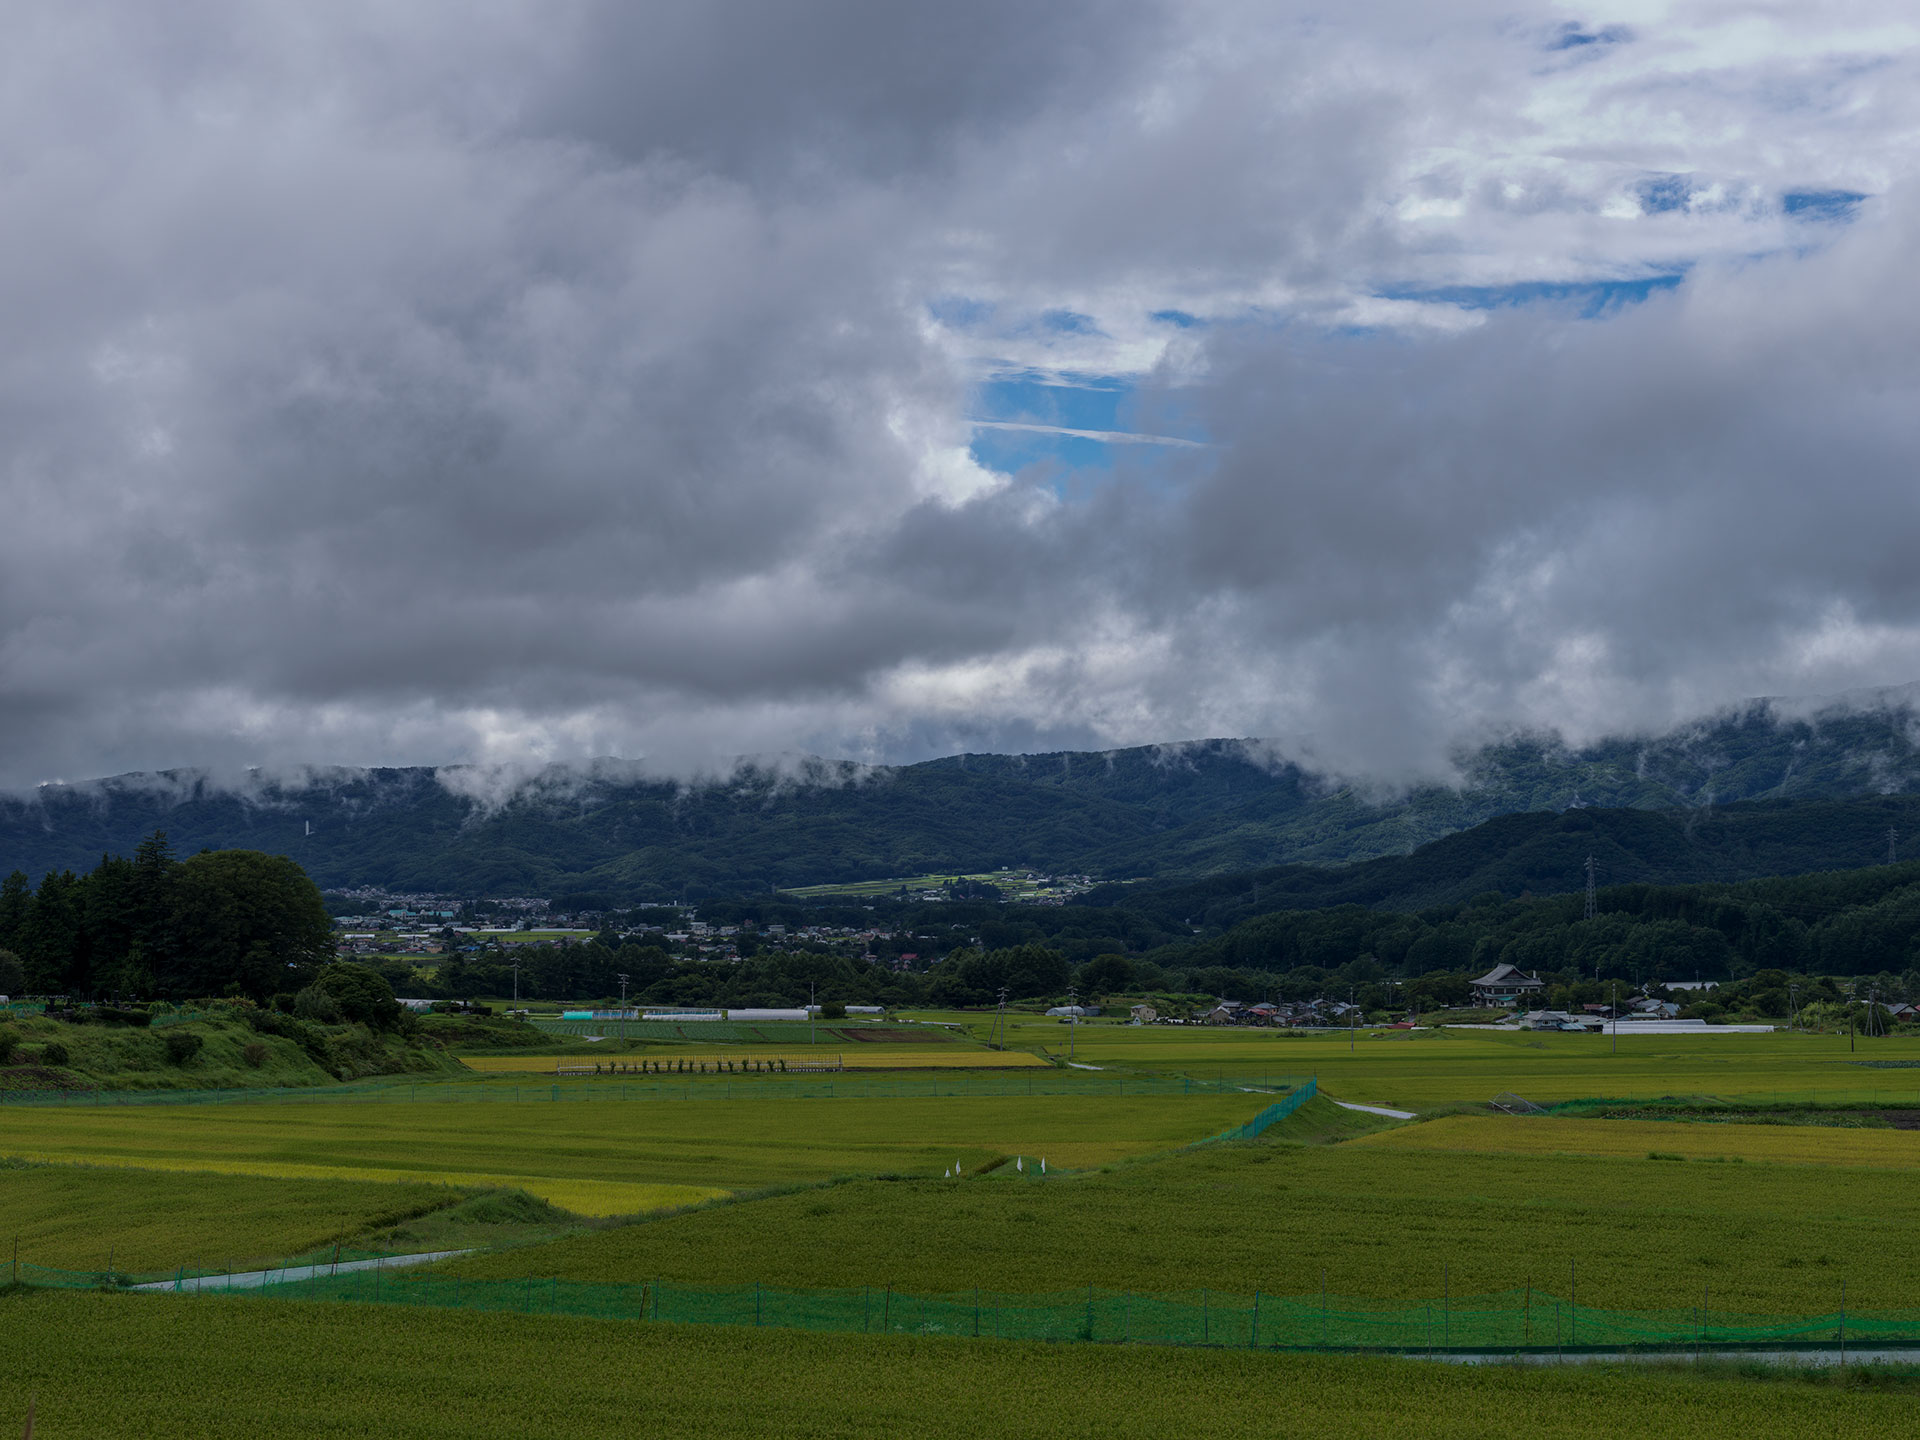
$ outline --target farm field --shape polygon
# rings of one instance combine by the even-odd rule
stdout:
[[[0,1244],[18,1243],[20,1257],[33,1264],[65,1269],[105,1269],[109,1264],[127,1271],[270,1262],[403,1223],[458,1204],[472,1192],[419,1183],[292,1180],[266,1177],[152,1172],[101,1166],[0,1164]]]
[[[1920,1191],[1907,1171],[1791,1165],[1700,1164],[1621,1157],[1421,1150],[1389,1143],[1432,1126],[1387,1130],[1361,1143],[1300,1145],[1265,1139],[1146,1159],[1099,1173],[1041,1180],[1000,1172],[966,1181],[857,1182],[680,1214],[528,1249],[453,1262],[450,1273],[474,1276],[830,1287],[876,1285],[923,1292],[1060,1290],[1087,1284],[1115,1290],[1220,1290],[1300,1297],[1326,1286],[1336,1295],[1407,1301],[1517,1289],[1526,1284],[1564,1295],[1573,1261],[1581,1304],[1629,1310],[1694,1305],[1709,1285],[1718,1305],[1760,1313],[1792,1314],[1833,1310],[1842,1278],[1858,1307],[1906,1307],[1920,1294],[1920,1256],[1900,1239],[1920,1224]],[[1755,1128],[1664,1126],[1663,1130]]]
[[[823,1061],[837,1062],[846,1070],[955,1069],[1000,1069],[1047,1068],[1047,1061],[1028,1051],[967,1050],[958,1046],[862,1047],[849,1051],[810,1050],[770,1051],[748,1048],[703,1051],[676,1050],[625,1051],[608,1046],[599,1052],[570,1049],[562,1055],[499,1055],[463,1057],[463,1064],[477,1073],[552,1074],[560,1063],[638,1064],[642,1060],[672,1064],[762,1063],[784,1059],[788,1064],[817,1064]]]
[[[1653,1152],[1674,1158],[1907,1170],[1920,1169],[1920,1132],[1894,1129],[1848,1129],[1823,1126],[1582,1119],[1457,1114],[1364,1137],[1354,1142],[1379,1148],[1530,1155],[1564,1153],[1641,1159]]]
[[[1599,1096],[1710,1095],[1725,1098],[1850,1098],[1864,1104],[1881,1099],[1920,1103],[1920,1036],[1863,1040],[1850,1052],[1847,1038],[1789,1033],[1622,1036],[1615,1056],[1610,1037],[1540,1032],[1497,1032],[1480,1030],[1358,1031],[1350,1047],[1348,1037],[1222,1027],[1169,1027],[1095,1023],[1078,1027],[1074,1058],[1085,1063],[1126,1069],[1245,1074],[1267,1068],[1277,1074],[1316,1074],[1324,1091],[1346,1100],[1412,1109],[1463,1102],[1481,1103],[1506,1090],[1543,1102]],[[1015,1021],[1009,1043],[1065,1052],[1065,1029],[1055,1021]]]
[[[565,1209],[592,1215],[624,1214],[688,1203],[727,1191],[853,1174],[937,1174],[956,1163],[973,1168],[1001,1154],[1046,1155],[1055,1166],[1081,1168],[1190,1143],[1252,1118],[1267,1097],[1239,1093],[1137,1098],[1077,1096],[811,1100],[727,1100],[496,1104],[402,1101],[0,1111],[0,1153],[33,1159],[302,1178],[386,1178],[522,1188]]]
[[[1415,1361],[1269,1355],[1230,1350],[1040,1344],[636,1325],[531,1315],[391,1310],[353,1305],[277,1305],[269,1299],[57,1293],[0,1297],[10,1323],[0,1328],[0,1423],[21,1420],[33,1395],[40,1440],[112,1434],[204,1440],[277,1434],[607,1440],[640,1432],[705,1440],[965,1434],[1048,1440],[1258,1436],[1579,1437],[1630,1434],[1700,1440],[1907,1433],[1917,1387],[1908,1380],[1764,1379],[1729,1370],[1449,1367]]]

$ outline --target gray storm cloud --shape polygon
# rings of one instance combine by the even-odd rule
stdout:
[[[1394,777],[1437,771],[1455,743],[1506,725],[1595,732],[1663,723],[1753,694],[1831,692],[1920,676],[1913,465],[1919,370],[1906,147],[1918,86],[1870,4],[1824,14],[1678,8],[1659,26],[1582,17],[1595,43],[1569,47],[1562,11],[1391,6],[1342,23],[1291,5],[510,4],[128,7],[117,17],[23,4],[0,67],[0,201],[10,219],[0,282],[0,784],[170,766],[477,762],[490,775],[596,754],[697,774],[738,753],[810,751],[874,762],[969,749],[1107,745],[1250,733],[1333,769]],[[982,375],[1046,370],[1137,385],[1139,417],[1197,416],[1206,450],[1121,446],[1110,469],[987,471],[968,454],[968,405]],[[1645,301],[1462,305],[1458,289],[1685,275]],[[958,299],[995,319],[972,332],[934,318]],[[1841,196],[1801,216],[1785,195]]]

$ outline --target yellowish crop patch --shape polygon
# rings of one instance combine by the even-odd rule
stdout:
[[[1192,1143],[1252,1118],[1271,1097],[1260,1095],[859,1098],[721,1098],[721,1086],[693,1087],[698,1098],[621,1101],[543,1084],[532,1098],[512,1103],[510,1090],[474,1083],[437,1102],[374,1098],[224,1105],[56,1108],[0,1111],[0,1154],[158,1169],[292,1176],[436,1180],[460,1184],[516,1186],[580,1214],[632,1213],[723,1192],[840,1176],[888,1173],[937,1176],[956,1166],[971,1170],[1002,1154],[1046,1157],[1055,1168],[1083,1168]]]
[[[1390,1150],[1432,1150],[1525,1155],[1570,1154],[1641,1159],[1670,1156],[1688,1160],[1726,1160],[1920,1170],[1920,1132],[1811,1126],[1458,1115],[1366,1135],[1351,1144]]]
[[[724,1065],[743,1067],[756,1074],[763,1065],[779,1072],[783,1063],[787,1073],[812,1073],[801,1068],[835,1064],[844,1070],[1015,1069],[1048,1067],[1048,1061],[1028,1051],[971,1051],[956,1047],[900,1046],[831,1053],[800,1051],[668,1051],[591,1053],[571,1050],[565,1055],[513,1055],[464,1057],[465,1066],[482,1074],[555,1074],[563,1065],[571,1074],[583,1066],[600,1065],[607,1074],[620,1067],[696,1065],[713,1071]],[[683,1073],[675,1068],[659,1078],[672,1079]],[[657,1071],[641,1072],[651,1079]]]

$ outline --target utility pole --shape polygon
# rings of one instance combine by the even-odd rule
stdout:
[[[1078,1006],[1077,1001],[1077,987],[1070,987],[1068,995],[1069,1005],[1070,1040],[1069,1061],[1073,1060],[1077,1035]]]
[[[1613,982],[1613,1001],[1611,1009],[1612,1047],[1612,1054],[1617,1056],[1618,1029],[1619,1020],[1618,1009],[1618,992],[1619,984],[1617,976]]]
[[[624,1048],[626,1041],[626,1034],[625,1030],[627,1005],[627,991],[629,979],[629,975],[621,972],[618,976],[621,987],[620,1037]]]
[[[1584,919],[1590,921],[1595,917],[1596,905],[1596,864],[1594,856],[1590,854],[1585,859],[1584,867],[1586,880],[1585,891]]]
[[[1349,1004],[1350,1055],[1354,1053],[1355,1041],[1356,1012],[1354,1006],[1355,989],[1350,985]]]
[[[1790,998],[1790,1031],[1797,1031],[1797,984],[1789,983]]]
[[[1006,1036],[1006,1004],[1008,996],[1008,987],[1002,984],[997,991],[998,1004],[994,1032],[997,1037],[996,1048],[1004,1049]]]
[[[808,1014],[810,1029],[810,1045],[817,1045],[817,1015],[815,1003],[815,982],[809,981],[809,997]]]
[[[517,960],[512,963],[512,967],[514,979],[514,1005],[517,1010],[519,1005],[518,986],[520,964]]]

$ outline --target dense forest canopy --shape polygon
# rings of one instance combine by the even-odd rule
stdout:
[[[131,858],[107,855],[89,872],[50,871],[34,889],[17,869],[0,886],[0,948],[17,956],[25,993],[162,998],[244,995],[258,1000],[303,988],[334,955],[333,929],[317,888],[293,860],[249,850],[207,851],[179,861],[161,831],[142,841]]]

